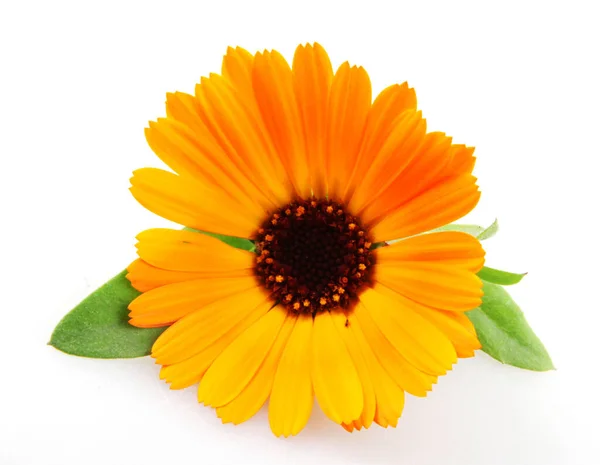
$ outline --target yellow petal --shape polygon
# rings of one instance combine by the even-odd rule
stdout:
[[[224,277],[209,277],[167,285],[163,286],[140,295],[129,304],[129,310],[130,324],[140,327],[152,327],[168,325],[180,319],[186,315],[208,304],[237,293],[257,286],[256,278],[250,276],[232,278]]]
[[[376,404],[374,415],[374,421],[381,426],[385,427],[390,426],[396,426],[398,419],[402,412],[404,404],[404,392],[401,387],[397,384],[379,361],[376,352],[378,346],[372,346],[366,339],[362,328],[364,327],[354,313],[348,316],[349,323],[349,327],[354,337],[355,343],[366,363],[373,387]],[[357,429],[364,425],[360,421],[355,421],[352,426]]]
[[[310,370],[310,351],[313,329],[313,319],[311,315],[299,315],[297,320],[280,360],[275,375],[269,406],[269,420],[271,429],[276,436],[288,436],[298,434],[306,424],[310,416],[313,403],[313,393]]]
[[[481,345],[478,339],[473,325],[465,313],[450,312],[419,306],[418,313],[440,329],[450,340],[454,346],[459,358],[473,357],[475,350],[481,349]]]
[[[451,342],[455,348],[458,357],[470,357],[474,355],[474,350],[481,348],[474,328],[467,316],[463,313],[442,310],[435,308],[428,307],[403,296],[392,290],[379,285],[378,290],[398,301],[403,308],[410,309],[428,321],[442,332]]]
[[[363,392],[361,382],[351,357],[341,337],[335,327],[333,319],[329,311],[316,314],[315,318],[312,345],[312,357],[311,368],[314,390],[319,404],[326,415],[333,421],[339,424],[352,422],[360,416],[363,409]]]
[[[331,312],[333,323],[344,342],[359,376],[361,382],[363,394],[363,409],[359,418],[352,423],[356,429],[367,428],[372,424],[375,413],[376,401],[373,383],[367,364],[354,335],[350,328],[350,320],[341,312]]]
[[[485,254],[478,240],[468,234],[459,232],[438,232],[409,238],[377,250],[377,263],[374,268],[376,280],[385,286],[414,301],[430,307],[454,311],[467,311],[479,306],[483,294],[481,281],[476,274],[483,264]]]
[[[252,77],[251,79],[253,61],[254,59],[253,55],[241,47],[232,48],[228,47],[227,52],[223,59],[222,68],[222,74],[241,95],[253,95],[252,84]]]
[[[217,407],[225,405],[234,399],[247,385],[253,377],[267,356],[282,326],[286,316],[286,311],[277,306],[261,318],[234,341],[215,361],[206,373],[198,391],[198,400],[209,406]]]
[[[192,357],[208,347],[238,324],[255,309],[260,307],[261,312],[266,313],[270,307],[269,296],[263,289],[257,287],[220,300],[205,306],[179,320],[162,333],[154,344],[152,350],[152,355],[159,364],[173,364]]]
[[[388,377],[383,376],[379,378],[379,389],[377,392],[377,406],[374,421],[379,425],[385,428],[390,426],[397,427],[397,422],[402,413],[404,405],[405,397],[404,392]]]
[[[360,300],[364,305],[380,330],[399,353],[418,369],[428,374],[437,375],[445,374],[457,360],[457,356],[453,346],[444,334],[426,320],[404,305],[403,302],[388,295],[377,283],[372,289],[368,289],[360,296]]]
[[[474,309],[480,305],[483,293],[481,280],[471,271],[460,268],[454,265],[448,265],[432,262],[403,262],[399,266],[389,265],[375,265],[374,271],[378,282],[409,298],[429,306],[442,309],[456,311],[466,311]]]
[[[479,271],[484,263],[485,252],[477,239],[466,233],[451,231],[445,231],[417,236],[396,242],[389,246],[377,249],[377,264],[398,266],[405,262],[416,262],[420,261],[440,263],[446,265],[451,265],[471,271],[475,273]]]
[[[226,331],[219,336],[207,346],[199,346],[193,349],[198,352],[189,358],[170,365],[163,366],[160,373],[160,378],[171,384],[170,389],[182,389],[190,386],[200,381],[207,370],[213,362],[223,351],[227,347],[243,332],[268,311],[273,304],[270,302],[265,302],[249,312],[243,317],[241,321],[237,321],[227,327]]]
[[[373,352],[378,362],[396,384],[405,391],[413,395],[423,397],[432,389],[432,385],[437,382],[437,376],[433,376],[422,372],[404,358],[393,346],[377,326],[362,303],[359,302],[355,308],[353,313],[349,316],[350,326],[353,330],[360,326],[361,333],[356,335],[361,345],[368,345]]]
[[[296,322],[297,317],[288,315],[283,324],[276,340],[263,363],[258,370],[256,374],[240,394],[228,404],[216,409],[218,417],[222,419],[223,423],[230,423],[239,424],[247,420],[257,413],[270,395],[276,370],[283,351],[287,343]]]
[[[130,190],[138,202],[154,213],[176,223],[196,229],[211,232],[241,237],[250,237],[266,217],[265,211],[255,206],[241,205],[222,190],[209,189],[190,178],[176,175],[163,170],[151,168],[144,168],[135,171],[131,181],[132,185]]]
[[[140,258],[155,267],[174,271],[203,273],[207,277],[222,277],[243,276],[247,274],[245,270],[251,269],[254,265],[255,254],[239,249],[234,248],[217,239],[204,234],[188,231],[183,231],[158,228],[144,231],[137,236],[138,241],[136,245]]]

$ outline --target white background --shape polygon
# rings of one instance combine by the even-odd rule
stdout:
[[[0,303],[0,461],[1,465],[138,464],[297,464],[306,463],[511,465],[598,464],[599,367],[598,234],[599,83],[597,2],[388,2],[321,2],[292,2],[44,2],[2,2],[0,9],[0,204],[1,208]],[[498,216],[501,232],[486,244],[489,265],[530,274],[510,291],[551,353],[558,371],[540,374],[503,366],[483,354],[459,363],[427,399],[409,398],[398,428],[349,434],[326,419],[317,409],[301,435],[284,441],[271,436],[265,410],[242,426],[221,425],[212,410],[197,405],[194,388],[173,392],[157,377],[158,369],[149,358],[107,361],[69,357],[46,345],[54,326],[68,310],[134,258],[134,235],[142,229],[167,223],[139,207],[127,190],[132,169],[160,164],[146,145],[143,133],[147,121],[163,115],[166,91],[191,91],[199,77],[218,70],[227,45],[241,45],[252,51],[275,47],[290,59],[297,43],[316,40],[326,47],[335,66],[346,60],[367,67],[375,89],[406,80],[414,87],[431,130],[444,130],[459,142],[476,146],[482,201],[469,220],[487,225]]]

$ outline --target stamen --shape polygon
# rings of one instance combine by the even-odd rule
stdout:
[[[256,261],[255,272],[259,280],[278,302],[292,312],[314,314],[339,308],[349,309],[356,300],[360,291],[372,281],[372,266],[375,257],[370,249],[371,240],[358,218],[347,213],[342,205],[328,200],[309,199],[296,201],[284,206],[267,218],[255,236],[258,254]]]

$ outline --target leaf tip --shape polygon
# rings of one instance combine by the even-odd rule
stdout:
[[[488,239],[492,237],[498,232],[499,228],[499,223],[497,218],[495,218],[494,222],[488,227],[483,230],[483,231],[476,236],[480,240],[484,240]]]

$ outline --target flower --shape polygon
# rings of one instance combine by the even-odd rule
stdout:
[[[170,326],[155,342],[151,354],[162,367],[160,376],[176,390],[199,383],[198,401],[214,408],[223,422],[241,423],[252,417],[268,399],[270,428],[278,436],[296,435],[308,421],[315,397],[327,417],[351,431],[372,425],[395,426],[404,406],[404,392],[424,397],[440,375],[445,374],[460,357],[471,357],[481,344],[464,312],[479,306],[483,287],[475,273],[483,266],[484,253],[477,239],[461,232],[428,232],[464,216],[476,206],[480,195],[473,174],[473,148],[451,143],[451,138],[440,132],[427,133],[425,120],[416,108],[416,94],[406,83],[385,88],[372,102],[370,81],[365,69],[345,63],[334,73],[325,50],[318,44],[297,47],[291,67],[277,51],[252,54],[240,48],[228,48],[221,73],[202,78],[193,95],[178,92],[167,95],[167,116],[149,124],[145,135],[151,148],[174,172],[146,167],[133,172],[131,192],[142,205],[158,215],[189,228],[254,240],[255,251],[238,250],[208,235],[188,230],[152,229],[138,235],[138,259],[128,267],[130,283],[143,294],[130,304],[130,324],[140,327]]]

